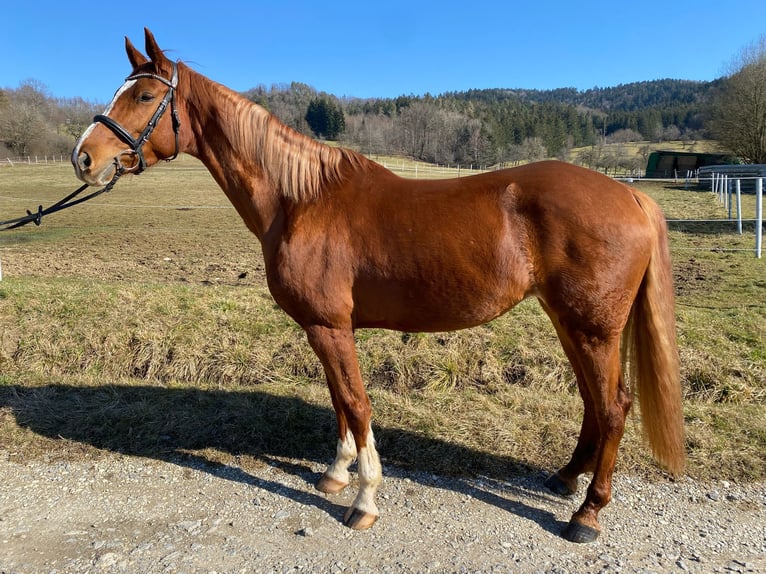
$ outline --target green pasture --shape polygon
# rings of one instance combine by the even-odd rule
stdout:
[[[190,456],[247,467],[285,456],[330,462],[335,450],[334,417],[321,368],[301,332],[273,302],[266,287],[259,246],[200,163],[185,157],[137,177],[122,179],[114,190],[91,203],[51,216],[40,225],[0,233],[0,452],[17,461],[36,457],[93,458],[109,452],[166,459]],[[457,333],[409,334],[375,330],[357,332],[360,361],[374,407],[374,425],[384,463],[446,473],[480,473],[499,478],[515,472],[554,470],[568,460],[579,430],[581,406],[572,374],[549,323],[535,301],[525,301],[509,314],[482,327]],[[766,260],[755,260],[752,223],[741,237],[729,223],[695,224],[672,220],[722,218],[726,214],[711,193],[683,189],[683,185],[639,181],[633,184],[655,197],[670,219],[690,475],[704,479],[751,480],[766,477]],[[34,166],[0,166],[0,218],[19,216],[28,208],[51,204],[79,185],[68,165]],[[637,410],[633,413],[622,445],[617,471],[661,477],[642,442]],[[754,213],[754,196],[744,195],[745,217]]]

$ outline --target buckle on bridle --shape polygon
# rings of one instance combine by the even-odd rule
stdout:
[[[131,149],[120,152],[114,159],[115,171],[121,175],[128,173],[139,174],[146,169],[146,163],[140,148],[136,150]],[[132,164],[126,165],[121,159],[126,156],[131,156]]]

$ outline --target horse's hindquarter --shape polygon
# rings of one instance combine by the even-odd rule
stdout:
[[[530,248],[534,255],[534,273],[537,295],[560,322],[579,325],[593,334],[606,335],[620,332],[647,267],[657,237],[650,220],[636,199],[638,192],[597,172],[558,162],[528,165],[518,184],[523,188],[518,207],[520,214],[530,225]]]

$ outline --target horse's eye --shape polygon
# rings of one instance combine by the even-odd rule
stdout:
[[[139,97],[139,101],[143,103],[152,102],[155,98],[155,96],[149,92],[142,92]]]

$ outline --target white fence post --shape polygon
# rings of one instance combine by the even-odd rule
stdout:
[[[736,199],[737,221],[737,230],[739,235],[742,235],[742,219],[741,196],[741,188],[740,179],[736,179]]]
[[[756,257],[760,259],[762,254],[762,237],[763,215],[763,178],[758,178],[756,182],[756,244],[755,249],[756,253]]]
[[[727,177],[726,196],[726,205],[728,212],[728,217],[731,221],[732,217],[732,193],[733,191],[732,186],[735,181],[729,181]]]

